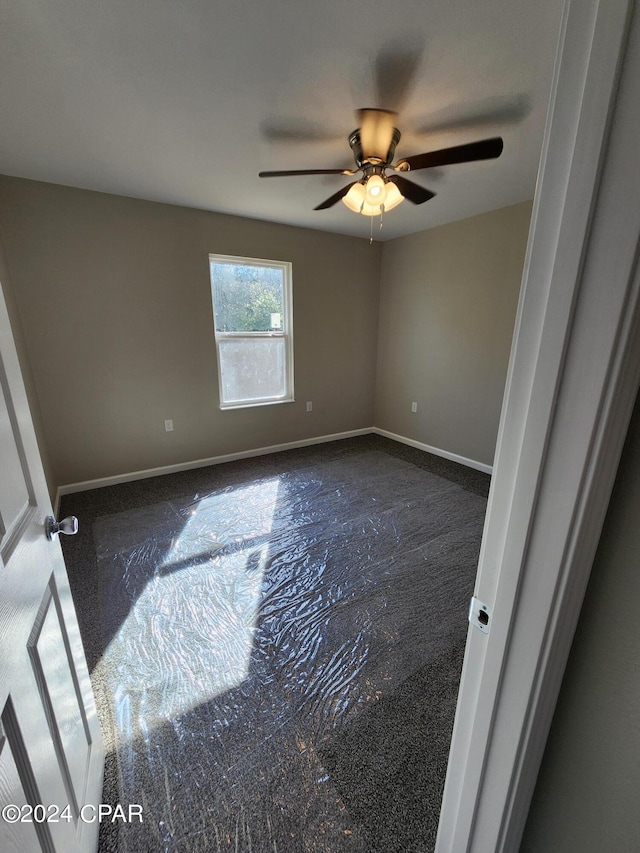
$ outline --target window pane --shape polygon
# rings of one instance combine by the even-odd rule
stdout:
[[[211,261],[211,273],[215,311],[216,331],[265,331],[282,329],[282,320],[284,313],[284,277],[283,270],[278,268]]]
[[[270,338],[240,339],[223,339],[219,341],[220,368],[222,385],[221,392],[221,403],[228,403],[259,399],[285,397],[285,355],[286,339],[281,337]]]

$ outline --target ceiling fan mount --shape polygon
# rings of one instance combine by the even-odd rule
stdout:
[[[394,155],[401,136],[399,129],[395,126],[396,113],[388,110],[368,108],[356,112],[360,126],[349,135],[348,141],[356,163],[356,169],[320,169],[259,172],[259,177],[282,177],[286,176],[331,174],[353,176],[360,172],[362,176],[341,189],[313,209],[320,210],[331,207],[341,200],[353,211],[369,216],[377,215],[393,208],[406,198],[414,204],[421,204],[435,196],[433,192],[398,174],[387,175],[387,171],[398,173],[500,157],[503,147],[503,138],[496,137],[403,158],[393,164]]]

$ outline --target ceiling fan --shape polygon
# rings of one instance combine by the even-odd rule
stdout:
[[[396,147],[402,134],[394,125],[397,113],[388,110],[369,108],[356,111],[360,126],[349,135],[349,144],[353,152],[356,169],[328,169],[265,171],[259,172],[259,178],[303,175],[326,175],[335,174],[351,176],[361,173],[361,177],[347,185],[313,209],[320,210],[330,208],[341,200],[353,211],[368,216],[374,216],[390,210],[402,202],[405,198],[415,204],[421,204],[436,196],[433,192],[409,180],[401,174],[387,174],[387,172],[404,173],[417,170],[499,157],[503,149],[502,137],[496,137],[403,158],[392,164]]]

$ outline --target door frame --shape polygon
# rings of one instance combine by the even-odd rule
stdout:
[[[547,124],[500,426],[475,592],[493,611],[488,635],[469,627],[436,848],[437,853],[506,853],[518,850],[640,380],[640,274],[637,267],[640,242],[640,174],[632,175],[640,137],[640,125],[633,99],[633,80],[640,79],[640,15],[633,15],[634,0],[565,0]]]

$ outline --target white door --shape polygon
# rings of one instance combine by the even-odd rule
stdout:
[[[42,851],[49,853],[87,853],[96,849],[98,826],[95,807],[100,802],[104,753],[92,691],[60,545],[56,536],[50,542],[45,535],[45,518],[52,513],[5,302],[0,288],[0,809],[0,850],[4,853]],[[6,274],[0,247],[0,275]]]

